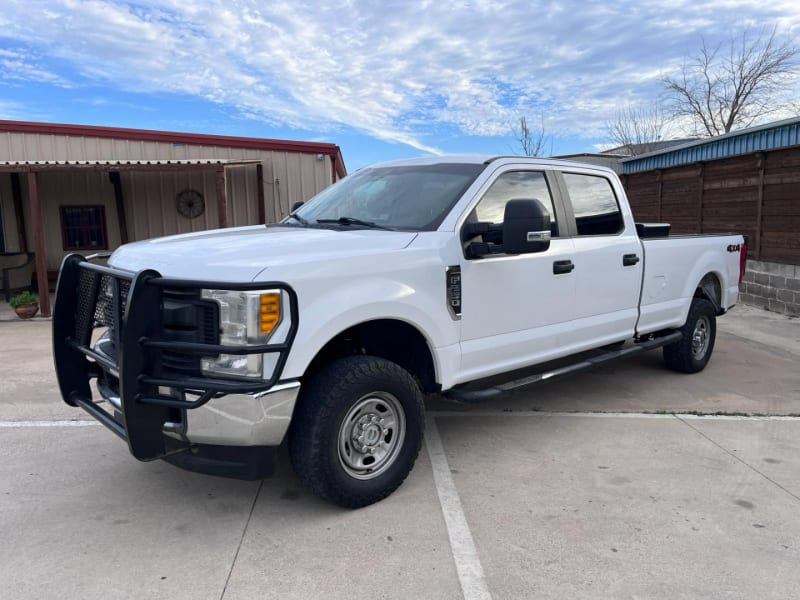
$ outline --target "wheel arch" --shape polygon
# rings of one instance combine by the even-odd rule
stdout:
[[[350,326],[338,333],[324,344],[314,356],[303,373],[304,380],[312,376],[323,367],[338,358],[353,355],[368,355],[377,356],[396,363],[411,373],[418,381],[423,391],[430,393],[441,391],[441,387],[438,381],[434,354],[428,341],[418,328],[406,321],[394,318],[379,318],[361,322]]]
[[[715,271],[712,271],[707,273],[701,278],[696,287],[694,292],[693,297],[698,298],[705,298],[711,303],[717,315],[722,315],[725,311],[722,307],[722,278],[720,274]]]

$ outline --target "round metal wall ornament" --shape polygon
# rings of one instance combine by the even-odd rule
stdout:
[[[187,189],[178,193],[176,197],[176,206],[179,213],[186,218],[193,219],[203,214],[205,206],[203,194],[198,191],[191,189]]]

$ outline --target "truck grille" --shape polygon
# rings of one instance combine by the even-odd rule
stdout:
[[[82,269],[78,277],[77,302],[75,321],[75,339],[85,346],[90,345],[93,329],[106,326],[111,334],[111,340],[121,339],[124,335],[123,326],[127,299],[131,284],[130,280],[119,278],[118,310],[114,309],[113,276]],[[218,304],[202,299],[198,290],[178,290],[164,289],[161,314],[162,340],[167,341],[213,344],[219,344]],[[200,356],[163,349],[161,353],[161,365],[163,370],[189,375],[200,375]],[[114,316],[118,314],[119,324]]]
[[[77,306],[75,318],[75,339],[84,345],[88,345],[91,339],[92,330],[97,327],[109,327],[113,332],[115,328],[113,304],[113,285],[111,276],[84,269],[79,273],[77,295]],[[125,304],[130,287],[130,280],[119,279],[120,299],[120,318],[124,317]]]
[[[212,344],[219,344],[219,326],[218,305],[214,302],[202,299],[198,290],[168,290],[164,291],[163,322],[163,339],[167,341]],[[191,375],[200,375],[200,356],[165,350],[162,353],[162,364],[165,370]]]

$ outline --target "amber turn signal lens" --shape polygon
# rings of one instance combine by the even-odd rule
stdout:
[[[267,334],[271,333],[276,324],[280,321],[280,293],[260,294],[259,317],[259,330],[261,334]]]

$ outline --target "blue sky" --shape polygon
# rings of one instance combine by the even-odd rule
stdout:
[[[510,130],[521,114],[537,125],[542,117],[553,154],[592,151],[609,141],[605,128],[621,108],[652,103],[661,93],[660,78],[674,72],[704,39],[712,46],[744,31],[778,28],[780,34],[800,40],[800,1],[675,0],[668,2],[548,2],[503,0],[294,2],[235,0],[177,0],[121,2],[98,0],[2,0],[0,27],[0,118],[335,142],[341,146],[349,170],[382,160],[432,153],[507,153],[519,151]],[[800,98],[800,89],[788,91]]]

